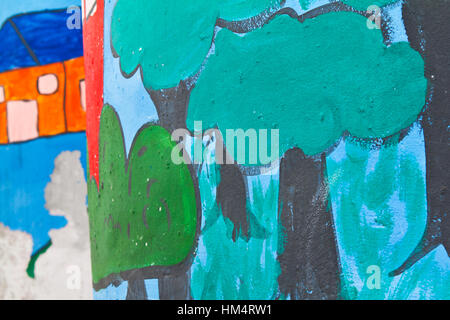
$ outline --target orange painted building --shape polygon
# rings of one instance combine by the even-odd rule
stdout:
[[[44,65],[12,70],[0,74],[0,144],[10,143],[31,140],[38,137],[56,135],[62,133],[84,131],[86,127],[85,114],[85,107],[84,60],[82,56],[71,60]]]

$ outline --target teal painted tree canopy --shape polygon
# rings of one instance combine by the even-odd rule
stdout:
[[[101,114],[99,149],[100,166],[99,185],[98,190],[94,179],[89,182],[89,215],[91,239],[91,250],[94,284],[111,274],[135,269],[155,266],[170,267],[183,262],[189,255],[193,247],[197,224],[197,207],[193,181],[186,164],[175,165],[171,160],[171,153],[175,145],[166,129],[156,125],[147,125],[138,132],[133,142],[128,159],[125,151],[121,124],[115,111],[109,106],[105,106]]]
[[[155,90],[174,87],[181,81],[193,75],[198,71],[210,48],[217,18],[233,21],[240,20],[254,16],[270,8],[276,8],[280,6],[281,0],[196,0],[188,3],[184,0],[138,0],[134,1],[124,0],[119,0],[113,12],[111,28],[111,41],[115,52],[120,58],[121,68],[125,74],[130,75],[140,66],[142,70],[144,84],[146,88]]]
[[[427,82],[424,76],[424,63],[420,55],[405,42],[395,43],[388,47],[384,44],[381,30],[367,29],[365,16],[350,12],[337,12],[324,14],[301,23],[286,15],[280,15],[261,28],[242,36],[225,29],[219,30],[215,42],[215,53],[210,56],[191,94],[188,110],[187,127],[193,131],[195,121],[203,121],[203,128],[218,127],[223,133],[227,129],[279,129],[280,156],[291,147],[299,147],[308,155],[318,154],[330,147],[345,132],[360,138],[382,138],[390,136],[407,127],[416,120],[425,103]]]

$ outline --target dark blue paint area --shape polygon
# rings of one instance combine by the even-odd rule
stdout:
[[[19,37],[13,28],[11,24],[7,21],[0,30],[0,72],[13,69],[33,66],[37,65],[33,59],[30,55],[26,48],[22,43]],[[11,48],[15,48],[13,52],[11,52]]]
[[[86,133],[72,133],[57,136],[41,138],[27,142],[0,146],[0,222],[14,230],[19,230],[29,233],[33,240],[33,254],[47,244],[50,239],[48,233],[52,229],[58,229],[64,227],[68,221],[62,216],[52,216],[45,208],[44,190],[50,179],[50,175],[54,169],[54,160],[61,152],[79,150],[81,154],[80,160],[86,173]]]
[[[69,29],[67,26],[67,21],[73,13],[67,13],[66,9],[53,11],[45,11],[14,16],[11,19],[39,61],[43,65],[63,61],[83,56],[83,52],[82,29]],[[13,28],[10,22],[6,22],[0,32],[0,72],[17,68],[21,68],[36,65],[31,56]]]

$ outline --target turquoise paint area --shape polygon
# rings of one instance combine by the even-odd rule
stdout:
[[[281,157],[288,148],[299,147],[309,156],[322,152],[332,145],[346,131],[360,138],[388,137],[414,122],[425,103],[426,83],[424,76],[424,64],[419,54],[411,49],[408,43],[403,42],[392,44],[389,48],[384,45],[381,30],[369,30],[366,25],[366,18],[355,13],[339,12],[325,14],[301,23],[285,15],[278,16],[261,28],[242,36],[223,29],[216,36],[215,53],[211,55],[191,94],[187,119],[187,127],[192,130],[195,121],[203,121],[203,128],[218,127],[223,133],[227,129],[279,129]]]
[[[196,4],[186,5],[185,1],[178,0],[162,1],[135,0],[137,1],[119,0],[115,6],[111,25],[112,33],[112,43],[115,50],[120,57],[121,67],[125,74],[131,74],[138,66],[142,66],[144,83],[147,88],[158,89],[174,87],[182,80],[192,75],[198,70],[208,51],[211,43],[216,18],[218,14],[218,8],[209,1],[196,1]]]
[[[114,9],[111,25],[112,33],[111,41],[116,52],[120,57],[121,69],[126,74],[130,76],[138,67],[142,68],[144,84],[146,88],[155,90],[177,86],[179,82],[193,75],[198,71],[210,48],[217,18],[221,17],[228,20],[240,20],[254,16],[269,8],[279,7],[280,0],[198,0],[187,5],[185,0],[139,0],[133,1],[119,0]]]
[[[392,282],[387,295],[387,299],[431,300],[450,300],[450,260],[444,247],[440,245],[421,260],[416,263],[413,267],[402,274],[394,278]]]
[[[353,140],[342,141],[327,158],[328,176],[342,272],[342,299],[448,299],[450,291],[450,260],[441,245],[401,275],[392,278],[387,274],[401,265],[420,240],[426,224],[425,156],[423,135],[419,126],[415,124],[408,135],[399,143],[390,143],[379,149],[372,148],[366,143]],[[219,168],[210,161],[214,158],[207,157],[208,164],[204,164],[199,174],[199,179],[203,213],[202,229],[197,252],[191,271],[191,291],[194,299],[269,299],[277,297],[278,291],[277,278],[280,273],[280,267],[276,260],[277,254],[283,249],[282,239],[273,237],[281,231],[276,219],[277,215],[279,179],[278,174],[247,177],[249,208],[264,229],[274,231],[265,241],[258,236],[247,241],[241,236],[236,242],[232,241],[233,224],[228,219],[223,217],[216,203],[216,187],[220,181]],[[381,271],[381,289],[369,289],[367,282],[371,274],[366,273],[368,266],[377,265]]]
[[[308,10],[310,7],[312,3],[317,2],[314,0],[299,0],[300,5],[303,10]]]
[[[276,260],[280,229],[277,217],[279,179],[277,174],[251,177],[247,179],[249,196],[247,200],[247,210],[252,213],[252,217],[249,221],[249,240],[245,239],[242,235],[236,238],[236,242],[232,241],[233,226],[232,222],[223,216],[216,202],[216,189],[220,179],[218,166],[214,164],[205,164],[199,174],[199,181],[203,214],[202,229],[196,257],[191,268],[191,293],[194,299],[274,299],[278,293],[278,286],[277,279],[280,272],[279,264]]]
[[[450,261],[443,248],[438,248],[424,258],[410,269],[396,277],[390,277],[388,273],[400,266],[419,242],[425,229],[427,215],[424,158],[424,147],[423,136],[419,127],[415,126],[407,137],[398,144],[385,145],[378,150],[370,150],[366,145],[348,139],[340,144],[336,150],[327,158],[327,168],[342,271],[342,298],[350,299],[448,299],[450,291]],[[370,265],[378,266],[381,271],[381,289],[370,289],[366,284],[371,274],[366,272]]]

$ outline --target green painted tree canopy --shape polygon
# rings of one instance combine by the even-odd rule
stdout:
[[[308,155],[319,154],[329,147],[346,131],[359,138],[380,138],[390,136],[413,123],[424,106],[427,82],[424,76],[424,63],[419,54],[406,43],[396,43],[388,47],[383,43],[381,31],[366,28],[366,18],[355,13],[345,12],[324,14],[301,23],[285,15],[278,16],[261,28],[241,36],[224,29],[218,33],[215,43],[215,53],[211,55],[191,94],[187,119],[187,128],[193,129],[194,121],[203,121],[203,128],[218,127],[223,133],[227,129],[279,129],[280,156],[291,147],[299,147]]]
[[[240,20],[254,16],[271,7],[279,7],[281,0],[199,0],[188,2],[184,0],[138,0],[134,1],[124,0],[119,0],[113,11],[111,30],[112,34],[112,45],[116,53],[120,58],[121,67],[124,73],[129,75],[135,71],[140,65],[142,69],[145,88],[156,89],[175,87],[179,82],[197,73],[209,50],[213,36],[216,19],[220,17],[227,20]]]
[[[138,268],[157,266],[173,266],[183,261],[191,252],[196,232],[197,220],[197,209],[194,186],[189,170],[185,164],[176,165],[171,160],[171,153],[175,145],[167,131],[162,127],[155,125],[149,125],[140,130],[135,137],[128,159],[125,152],[123,136],[119,119],[114,110],[108,106],[104,106],[101,117],[99,148],[99,189],[93,179],[89,184],[89,215],[91,239],[91,251],[94,283],[111,274]]]

